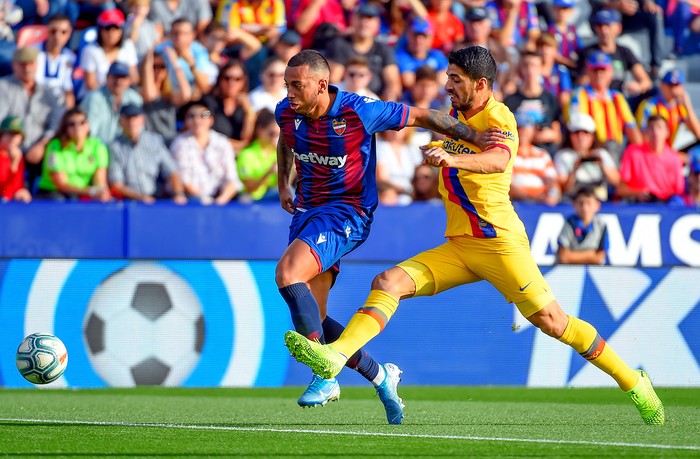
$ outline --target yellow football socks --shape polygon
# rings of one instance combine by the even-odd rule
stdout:
[[[638,382],[639,374],[629,367],[600,336],[595,328],[591,324],[570,315],[567,326],[559,340],[564,343],[569,345],[583,357],[612,377],[618,384],[622,390],[627,391],[633,388]]]
[[[372,290],[367,299],[364,306],[359,309],[353,316],[340,337],[332,345],[335,350],[347,356],[353,355],[358,350],[373,338],[378,335],[395,312],[398,306],[398,300],[389,294],[381,290]]]

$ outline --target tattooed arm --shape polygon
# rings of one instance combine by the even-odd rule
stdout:
[[[479,132],[446,113],[440,111],[429,109],[423,109],[411,106],[407,126],[415,126],[422,127],[449,136],[453,138],[467,141],[472,143],[484,150],[489,146],[504,141],[506,136],[497,128],[492,128],[483,132]]]
[[[292,151],[286,143],[282,135],[279,136],[277,147],[278,184],[281,206],[288,212],[293,214],[295,209],[293,192],[290,184],[290,180],[294,159]]]

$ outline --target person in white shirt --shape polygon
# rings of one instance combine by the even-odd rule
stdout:
[[[262,84],[252,90],[249,95],[252,107],[257,113],[265,107],[274,113],[277,103],[286,97],[287,94],[284,80],[285,62],[280,58],[275,56],[268,59],[265,63],[261,74]]]
[[[37,85],[44,86],[52,90],[56,98],[68,109],[75,107],[75,97],[73,83],[73,74],[76,58],[76,54],[67,47],[72,32],[72,28],[69,18],[61,13],[53,16],[47,22],[47,40],[38,46],[39,52],[37,57],[36,80]]]

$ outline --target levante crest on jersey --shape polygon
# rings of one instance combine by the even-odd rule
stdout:
[[[344,118],[339,120],[335,119],[332,121],[332,125],[333,129],[338,136],[342,136],[346,130],[347,126],[347,122]]]

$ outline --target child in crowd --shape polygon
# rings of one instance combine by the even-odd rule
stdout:
[[[604,264],[609,244],[607,229],[604,223],[598,215],[601,205],[593,189],[589,187],[581,187],[574,196],[573,206],[576,213],[568,217],[558,239],[559,248],[557,254],[558,262],[564,264]]]

